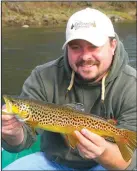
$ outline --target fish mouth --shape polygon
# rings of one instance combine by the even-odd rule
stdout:
[[[8,113],[12,113],[12,103],[9,96],[5,95],[3,95],[3,98],[5,102],[6,106],[6,110],[3,110]]]

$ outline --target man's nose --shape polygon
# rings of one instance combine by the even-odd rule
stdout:
[[[92,59],[92,52],[86,51],[88,50],[83,50],[82,58],[83,60],[87,60]]]

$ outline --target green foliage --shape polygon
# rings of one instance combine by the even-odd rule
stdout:
[[[135,19],[136,9],[136,5],[135,7],[136,2],[121,2],[113,1],[109,2],[105,1],[101,2],[97,1],[82,1],[54,2],[18,2],[20,1],[14,2],[4,2],[3,0],[2,5],[2,25],[20,25],[24,24],[35,25],[39,25],[39,26],[44,24],[45,26],[54,24],[58,25],[62,25],[66,24],[67,21],[70,16],[75,12],[79,10],[87,7],[91,7],[100,10],[105,13],[108,14],[112,14],[116,15],[120,18],[121,17],[128,20]]]
[[[135,2],[127,2],[129,1],[125,2],[119,1],[121,2],[117,1],[110,1],[112,2],[108,2],[108,6],[109,5],[115,8],[115,9],[124,10],[128,9],[132,7],[137,3]]]

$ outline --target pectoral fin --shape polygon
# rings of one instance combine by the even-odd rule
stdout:
[[[26,124],[30,125],[29,126],[34,128],[37,127],[38,123],[39,122],[33,121],[26,121]]]
[[[33,121],[26,121],[26,124],[31,127],[32,131],[35,136],[36,133],[35,128],[37,127],[38,123],[39,122]]]
[[[65,135],[66,140],[70,147],[74,149],[75,148],[78,141],[73,135],[67,135],[69,134]]]

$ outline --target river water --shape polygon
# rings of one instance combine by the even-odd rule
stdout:
[[[32,69],[36,66],[57,58],[62,55],[63,51],[62,50],[62,46],[65,40],[65,28],[26,28],[28,29],[22,28],[17,28],[12,27],[8,28],[3,28],[2,31],[2,94],[6,94],[19,95],[21,91],[22,85],[31,72]],[[114,25],[114,26],[117,33],[124,44],[129,56],[130,61],[130,65],[137,69],[136,62],[136,23],[118,23]]]

